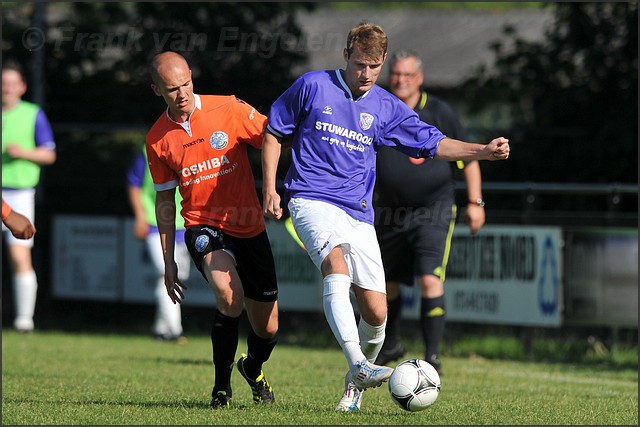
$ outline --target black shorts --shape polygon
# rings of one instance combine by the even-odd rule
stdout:
[[[262,302],[272,302],[277,300],[278,292],[275,265],[273,256],[266,230],[254,237],[246,238],[240,238],[229,235],[214,226],[197,226],[187,228],[185,234],[185,243],[197,268],[205,279],[207,280],[202,268],[204,256],[213,251],[224,249],[232,253],[235,258],[237,271],[246,297]]]
[[[399,282],[408,285],[413,285],[414,277],[428,274],[432,274],[444,281],[451,239],[456,217],[456,204],[441,202],[434,202],[428,206],[411,208],[413,207],[381,210],[376,212],[376,231],[381,251],[386,281]]]

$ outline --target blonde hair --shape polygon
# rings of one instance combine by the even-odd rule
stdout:
[[[357,46],[363,54],[368,57],[377,59],[382,57],[387,53],[388,38],[385,32],[380,26],[366,22],[362,22],[348,32],[346,50],[349,58]]]

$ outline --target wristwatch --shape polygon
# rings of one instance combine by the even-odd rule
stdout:
[[[470,204],[476,204],[477,206],[484,207],[485,205],[485,201],[481,198],[479,198],[474,201],[469,201]]]

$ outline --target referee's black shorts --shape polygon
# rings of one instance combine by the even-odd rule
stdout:
[[[273,256],[266,230],[254,237],[246,238],[233,237],[216,227],[210,226],[195,226],[186,228],[185,237],[185,243],[197,268],[206,280],[202,267],[204,256],[209,253],[218,250],[223,249],[233,254],[236,262],[236,269],[241,280],[245,296],[254,300],[262,302],[272,302],[277,300],[278,292],[275,265]]]
[[[385,271],[386,281],[399,282],[408,285],[413,285],[415,277],[427,274],[432,274],[444,281],[452,234],[456,217],[456,205],[451,203],[438,201],[423,207],[384,208],[376,209],[375,225]]]

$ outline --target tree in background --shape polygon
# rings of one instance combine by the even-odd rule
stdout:
[[[13,56],[33,68],[35,54],[44,52],[46,107],[54,126],[61,123],[107,123],[111,127],[101,135],[64,135],[60,148],[60,162],[50,170],[58,182],[87,182],[85,175],[94,176],[97,171],[115,180],[130,161],[126,154],[136,151],[130,140],[114,140],[112,123],[146,129],[164,107],[150,92],[146,64],[155,53],[165,50],[182,50],[192,66],[196,85],[204,93],[235,93],[266,113],[271,102],[295,79],[290,70],[306,60],[308,50],[303,35],[294,18],[296,10],[313,10],[317,3],[154,3],[150,2],[100,3],[46,3],[47,21],[41,47],[37,32],[30,31],[34,20],[34,3],[15,2],[3,4],[3,57]],[[482,170],[487,181],[630,182],[637,178],[637,3],[596,2],[592,3],[554,3],[555,23],[547,32],[545,42],[529,42],[518,37],[516,28],[506,28],[504,40],[492,46],[496,56],[495,72],[483,67],[464,87],[477,109],[497,99],[510,106],[517,128],[508,131],[514,150],[511,160]],[[114,205],[109,195],[105,197],[102,213],[109,213]],[[69,209],[71,202],[60,198],[60,208]],[[127,200],[121,199],[118,205],[126,210]],[[70,140],[81,141],[71,147]],[[113,190],[118,198],[120,189]]]
[[[47,5],[47,26],[41,36],[31,27],[35,9],[33,3],[15,3],[3,9],[3,56],[14,56],[30,67],[37,49],[45,49],[46,99],[56,107],[50,112],[53,122],[108,122],[148,124],[155,119],[162,107],[149,92],[148,63],[155,54],[167,50],[179,51],[186,56],[192,66],[195,83],[203,93],[236,94],[264,111],[292,81],[290,70],[306,59],[305,41],[294,19],[296,9],[314,9],[315,3],[229,3],[197,2],[155,3],[151,2],[105,3],[74,2]]]
[[[314,10],[316,3],[241,3],[195,2],[156,3],[148,2],[100,2],[46,3],[44,16],[38,16],[35,3],[16,2],[3,5],[3,57],[13,57],[21,61],[29,71],[35,68],[39,57],[44,70],[45,109],[50,117],[59,141],[59,163],[51,167],[45,180],[48,208],[56,212],[124,214],[131,212],[123,189],[125,173],[132,156],[144,142],[144,134],[166,106],[151,91],[147,65],[155,54],[168,50],[179,51],[188,59],[193,71],[194,83],[200,93],[235,94],[266,114],[272,102],[293,82],[292,69],[307,58],[306,40],[295,19],[296,10]],[[252,153],[252,163],[259,166],[259,154]],[[41,30],[34,24],[39,18],[45,22]],[[101,177],[98,183],[91,185],[97,175]],[[36,82],[30,81],[30,90]]]
[[[465,83],[469,99],[473,100],[472,110],[480,107],[489,99],[499,99],[511,106],[517,128],[511,138],[514,153],[506,164],[482,170],[486,180],[509,181],[571,182],[637,182],[638,130],[638,2],[595,2],[591,3],[555,3],[555,24],[548,29],[543,42],[530,42],[519,39],[516,28],[505,28],[506,41],[496,43],[492,47],[496,56],[494,73],[486,67],[479,68],[476,75]]]

